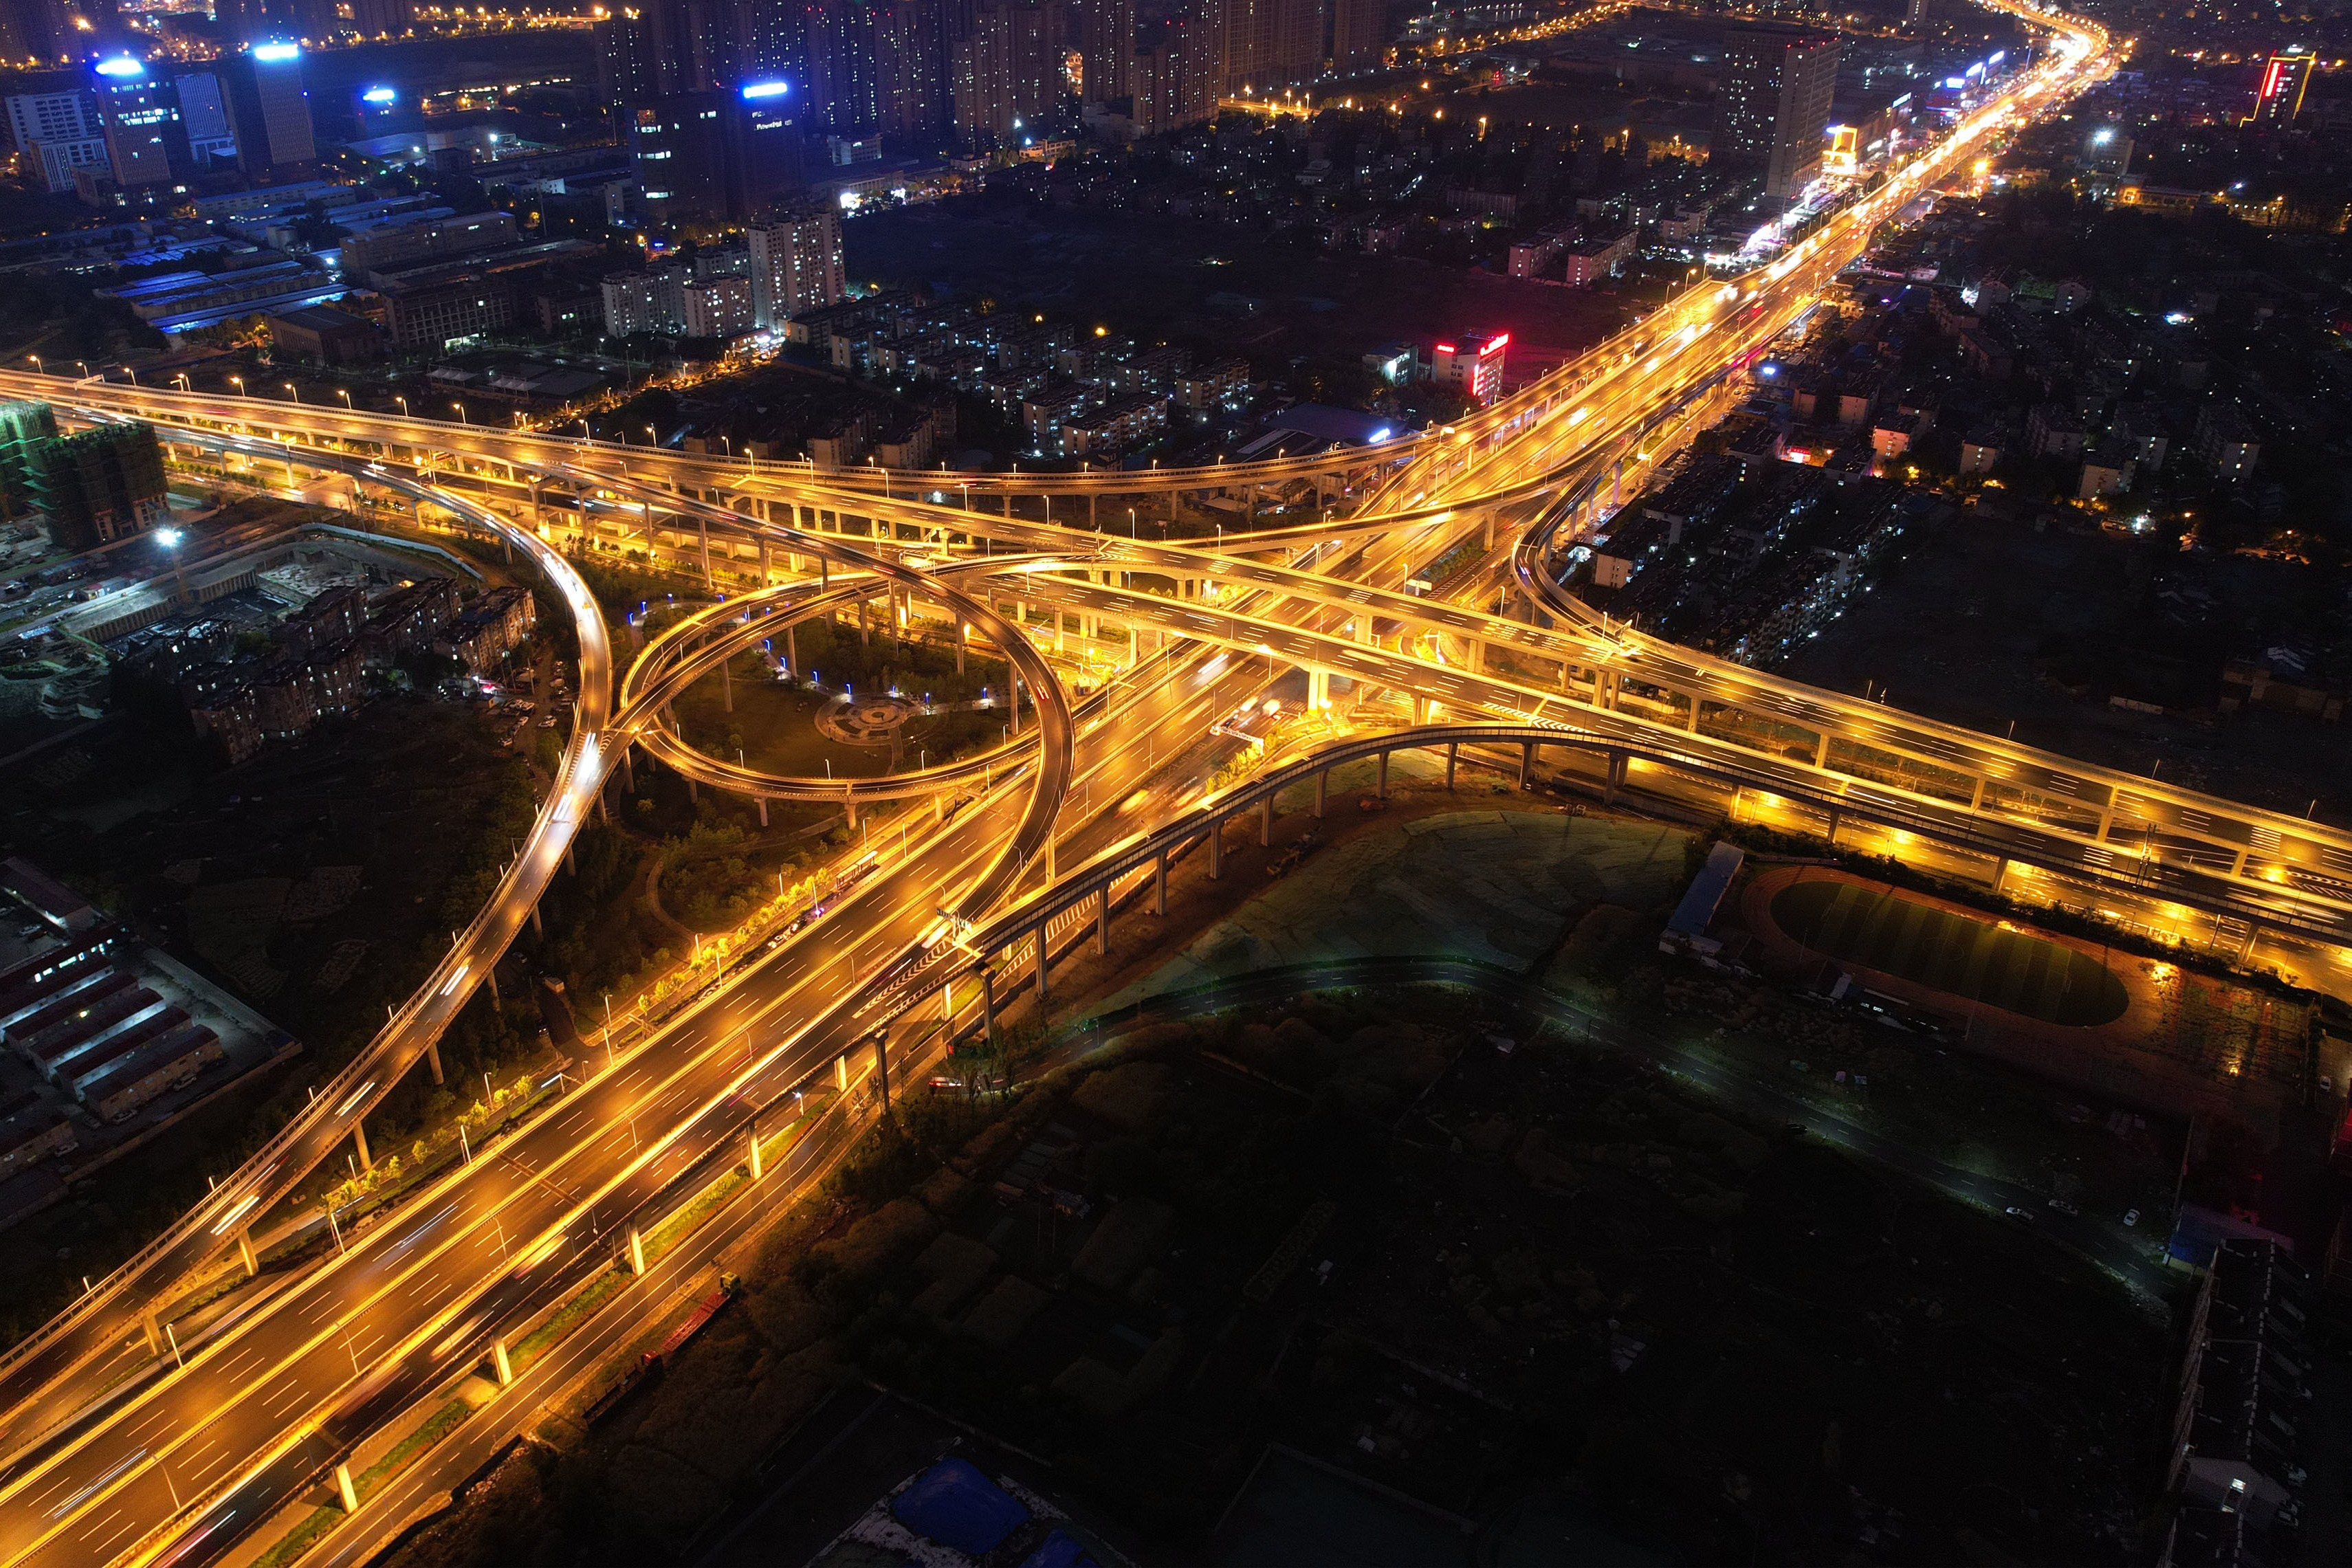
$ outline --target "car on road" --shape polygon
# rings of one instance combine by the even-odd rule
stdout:
[[[2006,1207],[2003,1211],[2006,1216],[2029,1223],[2033,1222],[2036,1217],[2031,1209],[2019,1206],[2011,1205]]]
[[[2140,1219],[2140,1212],[2136,1207],[2127,1210],[2123,1218],[2122,1223],[2126,1228],[2135,1228]]]
[[[2068,1200],[2053,1197],[2048,1200],[2047,1207],[2053,1211],[2069,1216],[2078,1216],[2080,1211],[2077,1206]]]

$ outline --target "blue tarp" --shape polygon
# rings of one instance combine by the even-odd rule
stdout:
[[[1099,1564],[1078,1542],[1059,1529],[1052,1531],[1033,1552],[1023,1561],[1019,1568],[1099,1568]]]
[[[891,1502],[892,1513],[898,1521],[935,1542],[979,1557],[992,1550],[1031,1517],[1027,1509],[966,1460],[950,1458],[935,1464]]]

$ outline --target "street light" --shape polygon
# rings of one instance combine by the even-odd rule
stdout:
[[[342,399],[348,411],[354,411],[351,394],[348,390],[339,388],[336,392]]]
[[[410,417],[410,412],[408,402],[404,396],[394,394],[395,402],[400,405],[404,418]]]
[[[27,358],[34,365],[37,373],[46,373],[43,368],[43,362],[41,357],[36,354],[28,354]]]
[[[299,404],[299,390],[295,383],[289,382],[280,384],[288,391],[296,403]]]
[[[457,412],[461,423],[469,423],[465,408],[461,402],[452,400],[451,407]]]
[[[241,397],[248,396],[243,378],[236,375],[232,375],[227,379],[236,386]]]

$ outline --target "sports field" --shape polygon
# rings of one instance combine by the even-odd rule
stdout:
[[[1840,880],[1826,879],[1792,883],[1772,898],[1770,914],[1784,934],[1818,952],[1948,993],[2047,1022],[2069,1026],[2102,1025],[2122,1015],[2128,1002],[2124,985],[2092,955],[1991,923]]]

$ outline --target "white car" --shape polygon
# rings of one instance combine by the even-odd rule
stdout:
[[[2135,1207],[2127,1210],[2123,1218],[2122,1223],[2126,1228],[2133,1228],[2137,1226],[2140,1218],[2140,1211]]]

